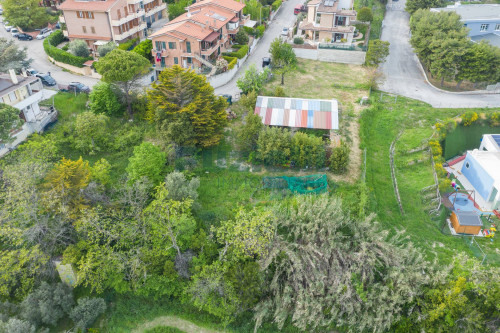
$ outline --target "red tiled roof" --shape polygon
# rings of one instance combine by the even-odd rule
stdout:
[[[72,10],[76,11],[79,10],[88,11],[101,12],[105,12],[111,8],[118,0],[92,1],[85,1],[65,0],[62,4],[58,6],[58,10]]]
[[[79,35],[69,34],[68,37],[71,38],[81,39],[90,40],[106,40],[110,41],[112,40],[111,37],[94,36],[88,35]]]
[[[173,24],[167,24],[161,29],[150,36],[150,38],[158,37],[164,35],[168,35],[177,38],[181,39],[185,39],[184,35],[185,36],[189,36],[197,39],[202,40],[212,33],[214,29],[210,29],[207,27],[203,28],[202,26],[196,23],[187,21],[177,22]]]
[[[205,0],[193,4],[188,8],[193,9],[208,6],[215,6],[219,7],[226,8],[232,11],[237,12],[241,11],[245,6],[245,4],[237,1],[231,0]]]

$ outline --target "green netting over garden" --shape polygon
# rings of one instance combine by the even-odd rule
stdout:
[[[323,193],[327,191],[328,184],[326,174],[320,175],[312,175],[297,177],[289,177],[285,176],[275,177],[263,177],[263,188],[270,189],[288,189],[292,192],[302,194],[316,194]]]

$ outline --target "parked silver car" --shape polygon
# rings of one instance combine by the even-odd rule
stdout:
[[[36,38],[39,40],[43,39],[47,37],[51,34],[52,34],[53,31],[50,29],[44,29],[42,30],[41,30],[39,34]]]

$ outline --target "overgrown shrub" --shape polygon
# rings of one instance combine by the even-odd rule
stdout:
[[[237,44],[245,45],[248,44],[249,38],[247,34],[244,29],[239,29],[235,36],[235,40]]]
[[[274,92],[273,96],[274,95],[276,97],[286,97],[285,91],[284,91],[283,87],[280,86],[276,86]]]
[[[265,26],[264,25],[260,25],[256,27],[255,32],[255,37],[258,38],[262,37],[264,33],[265,29]]]
[[[118,91],[117,93],[110,84],[103,82],[99,82],[93,89],[89,95],[89,106],[91,111],[96,114],[105,114],[109,116],[122,116],[125,110],[124,105],[120,101],[117,95]]]
[[[153,47],[152,42],[153,41],[149,39],[145,39],[145,40],[141,42],[133,48],[132,52],[138,53],[139,54],[150,61],[153,61],[153,56],[151,51]]]
[[[79,299],[78,300],[78,305],[71,311],[70,316],[74,323],[76,327],[84,331],[93,324],[98,317],[106,310],[106,306],[105,301],[101,298],[92,298],[84,297]]]
[[[430,141],[429,140],[429,145],[431,149],[432,155],[435,156],[441,156],[442,154],[442,148],[439,142],[440,141],[434,140]]]
[[[282,4],[282,0],[277,0],[273,2],[271,6],[273,11],[277,11],[278,9],[281,5]]]
[[[289,162],[291,150],[291,135],[288,130],[275,127],[273,128],[267,127],[259,133],[259,137],[257,141],[257,150],[256,159],[267,165],[284,165]]]
[[[111,41],[106,44],[98,46],[97,51],[99,55],[99,57],[103,57],[108,53],[112,51],[112,50],[116,48],[116,44],[115,43]]]
[[[234,52],[224,53],[222,54],[225,56],[235,57],[239,59],[240,59],[244,58],[247,54],[249,50],[249,48],[247,45],[243,45],[241,48]]]
[[[61,30],[57,30],[50,35],[44,40],[43,45],[46,54],[52,58],[56,61],[68,64],[77,67],[82,67],[85,62],[92,59],[92,57],[79,57],[61,49],[57,48],[57,45],[64,41],[64,36]]]
[[[332,149],[332,153],[330,157],[330,168],[333,172],[338,174],[342,174],[346,172],[349,161],[350,147],[343,140],[339,146]]]
[[[237,133],[237,139],[238,145],[241,151],[247,154],[257,149],[257,142],[260,134],[264,126],[261,119],[259,115],[257,115],[250,111],[245,118],[244,125],[240,127]]]
[[[304,39],[301,37],[295,37],[294,40],[294,44],[304,44]]]
[[[227,65],[228,70],[233,69],[236,64],[238,60],[238,58],[229,56],[223,56],[223,57],[228,63],[228,67]]]
[[[325,151],[325,147],[323,142],[321,138],[308,135],[304,133],[298,132],[292,137],[291,148],[291,161],[295,162],[295,165],[301,168],[307,167],[311,167],[318,168],[324,167],[326,158]]]
[[[10,318],[7,323],[3,324],[0,321],[0,332],[11,333],[35,333],[36,331],[36,327],[27,321],[18,319],[16,318]]]
[[[500,126],[500,112],[494,112],[490,115],[489,120],[489,122],[491,126],[496,127]]]
[[[80,39],[75,39],[69,43],[69,51],[76,56],[85,58],[89,56],[90,54],[87,43],[84,41]]]
[[[168,198],[175,201],[183,201],[187,199],[190,199],[194,201],[198,198],[198,193],[197,191],[200,185],[200,179],[195,177],[190,180],[186,179],[185,175],[182,172],[174,171],[166,176],[165,181],[165,186],[168,191]]]
[[[133,38],[135,39],[128,40],[128,41],[123,43],[118,46],[118,49],[127,51],[131,49],[135,46],[139,39],[137,38]]]
[[[243,28],[248,35],[255,36],[256,32],[254,28],[250,27],[243,26]]]
[[[160,148],[149,142],[144,142],[138,146],[134,147],[134,151],[133,156],[129,158],[129,163],[126,169],[127,173],[128,173],[130,182],[134,182],[144,177],[148,177],[148,179],[154,183],[159,183],[162,179],[162,173],[166,163],[166,154],[160,150]]]
[[[358,11],[357,16],[357,20],[363,22],[371,22],[373,19],[373,15],[372,10],[368,7],[363,7]]]
[[[465,126],[469,126],[478,120],[478,115],[476,112],[472,111],[467,111],[467,112],[461,115],[462,123]]]

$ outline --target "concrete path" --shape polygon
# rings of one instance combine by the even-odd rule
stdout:
[[[158,326],[168,326],[177,328],[184,332],[189,333],[222,333],[226,331],[218,331],[200,327],[196,325],[189,321],[173,316],[161,316],[163,317],[158,317],[151,321],[142,324],[134,330],[133,329],[132,333],[141,333],[147,330],[152,329]]]
[[[254,64],[258,69],[262,69],[262,58],[269,56],[269,48],[272,41],[277,37],[279,37],[283,27],[291,27],[295,22],[297,16],[293,14],[293,10],[298,4],[302,4],[305,0],[289,0],[284,1],[281,8],[267,28],[263,36],[255,48],[251,52],[245,63],[239,68],[239,70],[232,80],[225,85],[215,89],[215,94],[230,94],[234,96],[236,93],[240,93],[240,89],[237,87],[236,82],[244,73],[246,69],[250,64]]]
[[[21,48],[26,47],[28,58],[34,59],[33,60],[30,66],[41,73],[50,72],[52,77],[55,79],[58,84],[66,85],[74,81],[80,82],[92,88],[99,80],[85,76],[71,73],[51,63],[48,59],[43,47],[43,40],[20,41],[16,38],[12,37],[11,33],[6,31],[2,23],[0,25],[0,36],[9,40],[13,39]]]
[[[437,108],[461,108],[484,107],[496,107],[500,106],[500,94],[477,94],[445,92],[430,85],[426,80],[422,69],[414,52],[409,42],[409,14],[404,11],[405,4],[405,0],[394,2],[390,0],[388,4],[385,18],[383,22],[382,34],[381,39],[390,42],[390,53],[385,63],[381,66],[381,70],[385,76],[384,80],[380,85],[381,90],[419,100],[426,102]]]

